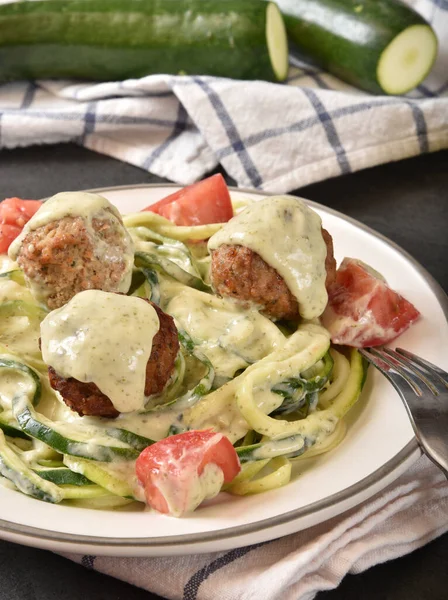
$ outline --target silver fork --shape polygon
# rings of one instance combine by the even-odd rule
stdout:
[[[396,351],[387,347],[377,348],[360,349],[361,354],[381,372],[392,384],[404,403],[417,439],[422,450],[444,473],[448,479],[448,373],[438,367],[408,351],[397,347]]]

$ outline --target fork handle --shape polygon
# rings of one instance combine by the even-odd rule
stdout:
[[[407,393],[398,387],[394,386],[403,401],[416,436],[417,440],[423,451],[443,472],[448,480],[448,407],[442,398],[433,396],[432,397],[426,396],[424,400],[415,396],[413,392]]]

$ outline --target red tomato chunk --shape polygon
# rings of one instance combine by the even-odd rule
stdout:
[[[383,280],[365,264],[355,259],[345,258],[337,272],[335,283],[330,288],[328,305],[322,317],[323,325],[330,331],[332,343],[357,347],[368,347],[386,344],[404,332],[410,325],[416,321],[420,314],[415,307],[398,293],[389,288]]]
[[[202,181],[184,188],[148,207],[143,210],[154,212],[180,226],[193,226],[226,222],[234,216],[229,191],[222,175],[217,174]]]
[[[231,482],[240,470],[240,463],[236,452],[228,438],[211,430],[190,431],[166,438],[146,448],[140,455],[136,462],[136,473],[139,483],[144,487],[147,504],[159,512],[176,516],[195,509],[204,499],[218,493],[222,484]],[[212,483],[209,478],[218,475],[215,487],[205,485],[205,477],[209,479],[208,484]],[[215,466],[211,469],[207,469],[211,465]]]
[[[42,205],[42,201],[30,200],[24,200],[17,198],[6,198],[0,205],[0,253],[6,253],[11,243],[21,232],[24,226]]]

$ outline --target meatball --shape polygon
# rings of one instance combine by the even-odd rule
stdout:
[[[156,311],[159,319],[160,327],[152,342],[152,350],[146,367],[145,396],[161,393],[171,377],[179,347],[177,331],[173,318],[162,311],[157,305],[150,303]],[[111,418],[117,417],[120,413],[116,410],[111,401],[94,383],[87,383],[81,382],[74,378],[65,378],[58,375],[51,365],[48,370],[49,378],[52,388],[58,391],[69,408],[82,416],[97,416]]]
[[[327,275],[325,283],[327,291],[336,279],[336,261],[334,257],[333,240],[331,235],[326,229],[322,228],[322,233],[323,239],[327,247],[327,252],[325,262],[325,267]]]
[[[123,233],[124,228],[112,213],[110,218],[92,218],[93,237],[90,233],[84,218],[67,216],[31,231],[24,237],[17,255],[17,261],[36,296],[43,300],[51,310],[57,308],[68,302],[76,293],[89,289],[99,289],[112,292],[122,291],[121,284],[128,268],[125,256],[127,241]]]
[[[285,319],[290,320],[299,317],[299,309],[297,301],[288,288],[283,278],[256,253],[244,246],[232,245],[222,245],[216,250],[212,252],[211,265],[211,279],[213,287],[217,294],[221,296],[230,296],[248,305],[253,304],[259,306],[264,314],[274,320]],[[327,247],[327,253],[325,263],[327,273],[326,282],[326,288],[335,280],[336,272],[336,262],[333,255],[333,245],[331,235],[323,228],[322,235]]]

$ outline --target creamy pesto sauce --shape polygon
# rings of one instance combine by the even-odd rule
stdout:
[[[144,391],[147,363],[151,353],[153,337],[159,329],[159,319],[153,307],[142,299],[94,290],[88,290],[78,294],[66,305],[51,312],[41,323],[41,339],[43,360],[55,369],[58,374],[64,377],[73,377],[79,381],[95,383],[102,392],[109,397],[118,412],[130,412],[143,408],[145,401]]]
[[[115,461],[117,462],[104,463],[100,466],[119,480],[126,481],[132,491],[132,494],[135,499],[141,502],[145,502],[145,496],[144,491],[138,481],[135,470],[136,461]]]
[[[17,316],[9,314],[8,316],[0,315],[0,344],[7,347],[9,352],[14,352],[20,355],[39,354],[38,340],[39,336],[39,325],[37,319],[30,319],[26,316]],[[5,278],[0,278],[0,304],[17,302],[18,304],[22,302],[34,304],[34,299],[28,289],[12,280]]]
[[[11,243],[8,253],[11,260],[16,260],[22,243],[26,236],[31,232],[51,222],[57,221],[65,217],[80,217],[84,220],[88,234],[92,240],[96,257],[106,263],[125,261],[125,269],[117,291],[127,293],[130,287],[134,260],[134,251],[131,236],[123,225],[121,216],[118,210],[105,198],[96,194],[81,192],[62,192],[48,199],[25,225],[20,235]],[[93,219],[107,220],[112,221],[115,227],[121,234],[124,245],[124,252],[102,240],[95,231],[92,224]],[[30,285],[36,298],[45,302],[46,295],[45,288],[36,281],[29,281]]]
[[[224,299],[184,286],[177,286],[176,290],[170,289],[169,299],[164,307],[168,313],[174,317],[179,328],[187,331],[201,352],[207,356],[213,365],[217,376],[233,377],[236,371],[259,360],[284,344],[285,337],[278,328],[268,319],[255,310],[244,310],[230,299]],[[166,284],[164,289],[166,293],[170,284]]]
[[[222,245],[242,245],[259,254],[264,261],[272,267],[282,276],[291,292],[298,301],[300,315],[307,320],[321,315],[324,310],[328,300],[325,284],[326,276],[325,261],[327,250],[321,231],[321,218],[300,199],[292,196],[278,196],[267,198],[249,205],[246,209],[232,219],[210,238],[208,245],[210,252]]]
[[[21,458],[30,466],[41,460],[52,460],[57,459],[60,455],[54,450],[46,444],[38,440],[33,440],[33,449],[25,451],[21,454]]]
[[[205,396],[195,405],[183,413],[183,423],[192,429],[203,429],[212,428],[216,431],[225,434],[233,444],[244,436],[250,428],[247,422],[239,411],[235,401],[235,395],[245,376],[245,373],[233,379],[218,389]],[[249,371],[254,367],[248,367]]]
[[[11,316],[0,323],[0,344],[3,344],[10,351],[19,355],[38,355],[39,351],[39,327],[38,322],[31,322],[28,318],[23,316],[17,317]]]
[[[25,287],[21,285],[10,279],[4,278],[0,278],[0,304],[10,301],[18,300],[26,302],[34,303],[34,299],[29,290]]]
[[[88,423],[84,421],[79,417],[60,421],[46,417],[41,410],[41,404],[39,401],[39,413],[38,420],[49,428],[54,430],[66,438],[85,444],[84,449],[88,451],[91,456],[95,458],[95,453],[98,449],[98,444],[105,446],[127,447],[128,445],[107,435],[104,431],[104,427],[102,422]],[[15,392],[16,395],[18,388],[23,393],[21,397],[15,399],[15,411],[20,412],[27,407],[34,389],[28,378],[24,376]],[[72,450],[76,448],[76,442],[71,443]],[[98,456],[97,461],[101,457]]]
[[[253,456],[255,460],[261,460],[274,458],[278,456],[290,454],[300,451],[304,447],[305,443],[303,439],[298,436],[294,438],[290,437],[278,440],[274,440],[267,442],[253,452]]]
[[[257,407],[261,410],[266,414],[269,414],[278,408],[283,403],[284,399],[281,395],[273,393],[271,390],[271,386],[274,385],[268,380],[265,385],[258,386],[254,390],[254,396]]]
[[[143,414],[136,412],[125,414],[121,414],[114,422],[109,425],[118,427],[132,431],[138,434],[156,441],[160,440],[167,437],[170,426],[176,422],[179,415],[178,411],[166,409],[166,410]]]
[[[3,273],[14,270],[19,268],[17,264],[12,260],[10,259],[8,255],[4,254],[0,254],[0,274]]]
[[[17,394],[19,389],[24,394],[30,394],[34,391],[34,387],[30,379],[14,369],[4,368],[0,368],[0,405],[3,410],[9,410],[12,406],[12,400]],[[16,360],[15,356],[4,354],[0,357],[12,361]]]

